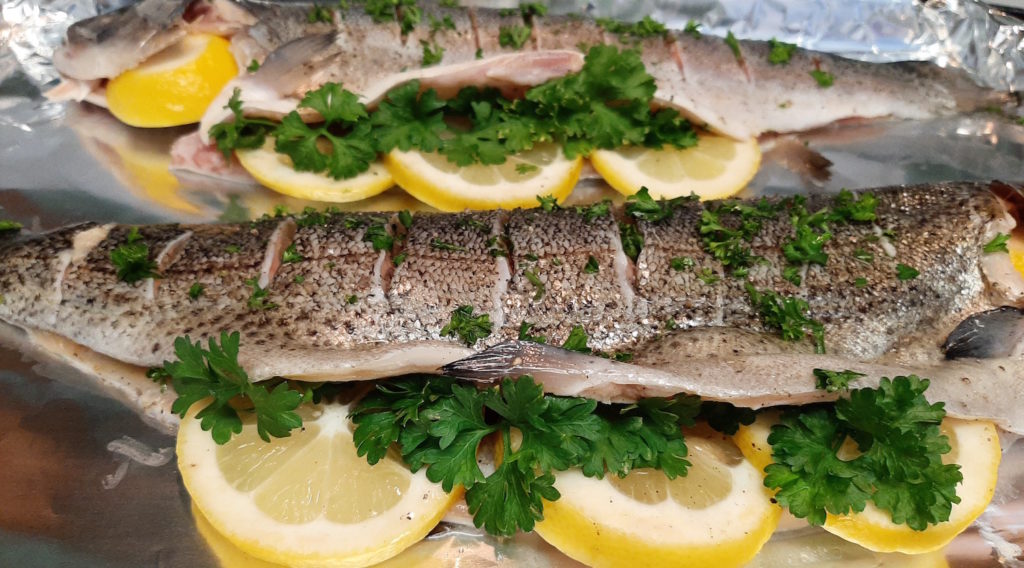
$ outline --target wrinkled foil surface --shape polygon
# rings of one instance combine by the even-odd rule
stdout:
[[[0,525],[0,566],[171,567],[241,566],[267,568],[198,525],[173,463],[153,466],[109,449],[127,435],[139,455],[154,457],[169,452],[175,439],[146,426],[124,407],[89,390],[89,381],[56,364],[27,361],[15,343],[0,343]],[[135,223],[166,221],[236,221],[268,212],[284,199],[265,190],[232,191],[185,187],[166,172],[167,147],[184,130],[142,131],[123,126],[104,111],[87,106],[47,103],[40,94],[58,79],[49,59],[71,22],[124,5],[123,0],[3,0],[0,9],[0,213],[38,230],[89,219]],[[920,2],[913,0],[692,0],[596,0],[588,4],[570,0],[550,2],[555,13],[586,10],[594,16],[636,19],[648,14],[680,29],[691,19],[701,22],[706,33],[757,39],[772,38],[868,61],[925,60],[965,69],[981,83],[1003,90],[1024,91],[1024,23],[1003,11],[975,2]],[[817,191],[958,179],[1024,178],[1024,129],[1001,117],[982,115],[906,123],[873,123],[826,129],[799,138],[833,162],[831,180],[815,182],[794,171],[766,144],[764,165],[745,195]],[[938,555],[952,566],[1024,566],[1024,441],[1006,438],[995,503],[976,525]],[[387,564],[391,566],[580,566],[532,534],[500,540],[453,521]],[[832,566],[903,566],[908,559],[870,553],[814,528],[777,533],[753,566],[817,566],[826,557]],[[408,208],[416,203],[393,189],[362,207]],[[572,198],[587,200],[606,195],[600,187],[580,187]],[[509,8],[518,0],[476,3]],[[294,211],[305,205],[284,201]]]

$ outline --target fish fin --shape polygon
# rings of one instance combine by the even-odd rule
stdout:
[[[784,135],[770,141],[769,148],[764,154],[764,159],[776,162],[805,179],[821,186],[831,178],[831,168],[833,162],[817,151],[810,148],[807,143],[792,135]]]
[[[289,95],[295,93],[301,85],[310,82],[309,71],[313,66],[312,62],[327,59],[337,51],[338,32],[330,33],[305,36],[286,43],[269,54],[256,73],[251,78],[273,88],[278,94]]]
[[[521,364],[524,351],[537,344],[523,341],[515,340],[504,342],[469,356],[444,365],[440,370],[442,374],[469,380],[492,381],[507,375]]]
[[[1006,306],[972,315],[959,324],[949,335],[942,346],[947,360],[966,358],[978,358],[985,359],[1011,357],[1024,339],[1024,310],[1016,307]]]

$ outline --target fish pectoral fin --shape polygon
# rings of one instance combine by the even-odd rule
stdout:
[[[1011,306],[1005,306],[973,315],[961,322],[950,334],[942,346],[946,359],[975,358],[986,359],[1010,357],[1017,353],[1024,337],[1024,310]]]

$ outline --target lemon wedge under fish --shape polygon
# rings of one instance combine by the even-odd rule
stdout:
[[[710,434],[705,436],[688,434],[686,438],[691,465],[688,475],[670,480],[659,470],[635,470],[624,478],[609,475],[600,480],[586,477],[577,469],[556,474],[555,488],[562,494],[559,500],[544,504],[544,520],[535,525],[536,532],[565,554],[592,567],[675,566],[705,566],[719,568],[742,565],[754,557],[776,528],[781,511],[770,499],[770,495],[763,486],[761,474],[727,438]]]
[[[946,418],[940,429],[949,439],[951,451],[943,456],[944,463],[960,463],[964,481],[955,489],[962,502],[953,505],[949,520],[929,527],[923,531],[916,531],[905,525],[893,523],[888,513],[869,503],[863,512],[846,515],[828,515],[824,527],[829,532],[874,551],[913,554],[925,553],[941,549],[967,528],[987,507],[994,493],[1001,454],[1000,444],[995,426],[989,422]],[[741,426],[735,437],[737,445],[750,461],[763,470],[771,461],[771,447],[767,442],[771,427],[777,420],[777,413],[762,413],[751,426]]]
[[[668,147],[661,149],[628,146],[613,150],[596,150],[590,156],[591,163],[608,184],[625,195],[634,195],[644,186],[654,199],[668,199],[696,194],[703,200],[722,199],[732,196],[744,189],[760,168],[761,154],[756,138],[740,141],[725,137],[702,133],[695,147],[684,149]]]
[[[246,415],[242,432],[223,445],[217,445],[194,416],[201,404],[197,404],[181,422],[177,442],[178,465],[184,482],[199,512],[217,532],[243,552],[260,560],[295,567],[363,567],[389,559],[424,538],[459,497],[461,492],[445,493],[439,484],[428,481],[423,470],[413,475],[397,456],[388,456],[373,467],[355,453],[347,407],[339,404],[300,407],[297,412],[303,417],[303,427],[288,437],[265,442],[259,438],[253,414]]]
[[[206,34],[193,34],[153,56],[134,69],[125,72],[109,82],[106,89],[107,103],[112,114],[126,124],[138,127],[171,127],[198,122],[212,101],[228,81],[237,75],[238,68],[229,48],[229,42],[222,37]]]

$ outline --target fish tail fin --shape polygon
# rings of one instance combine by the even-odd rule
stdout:
[[[972,315],[959,324],[949,335],[942,346],[947,360],[966,358],[975,358],[984,359],[1013,357],[1019,354],[1022,342],[1024,342],[1024,309],[1012,306],[1005,306]]]

